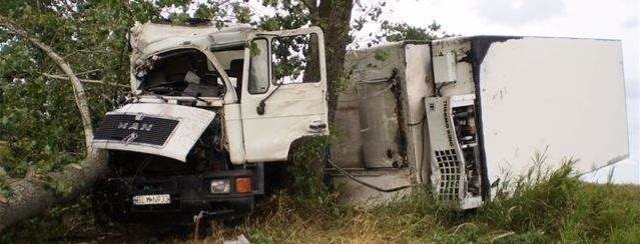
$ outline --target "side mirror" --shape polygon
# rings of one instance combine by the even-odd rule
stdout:
[[[265,108],[266,106],[265,101],[271,97],[282,85],[282,83],[281,83],[277,85],[275,89],[259,102],[259,104],[256,109],[257,114],[259,115],[263,115],[265,112]]]

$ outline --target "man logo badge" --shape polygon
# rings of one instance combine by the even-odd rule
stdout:
[[[128,130],[147,131],[151,131],[153,127],[153,124],[142,123],[136,122],[131,123],[127,122],[119,122],[117,128],[119,129]]]
[[[126,145],[133,141],[134,140],[138,137],[138,134],[136,132],[132,132],[132,133],[122,139],[122,143]]]

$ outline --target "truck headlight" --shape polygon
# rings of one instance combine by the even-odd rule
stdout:
[[[215,179],[210,182],[210,192],[214,194],[220,194],[229,193],[230,191],[230,187],[229,180],[227,179]]]

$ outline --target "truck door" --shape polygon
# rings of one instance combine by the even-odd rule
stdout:
[[[297,139],[308,136],[324,135],[328,134],[328,124],[326,92],[327,85],[325,68],[324,41],[321,29],[316,27],[304,29],[261,33],[250,39],[245,52],[246,65],[245,70],[248,77],[244,78],[241,99],[241,115],[243,127],[245,154],[246,161],[251,162],[280,161],[286,160],[291,143]]]

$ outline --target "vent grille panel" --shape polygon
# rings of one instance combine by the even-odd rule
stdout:
[[[445,150],[435,151],[435,157],[439,168],[441,180],[438,189],[439,197],[441,200],[445,200],[449,201],[454,200],[459,200],[462,182],[462,178],[461,163],[454,149]]]

